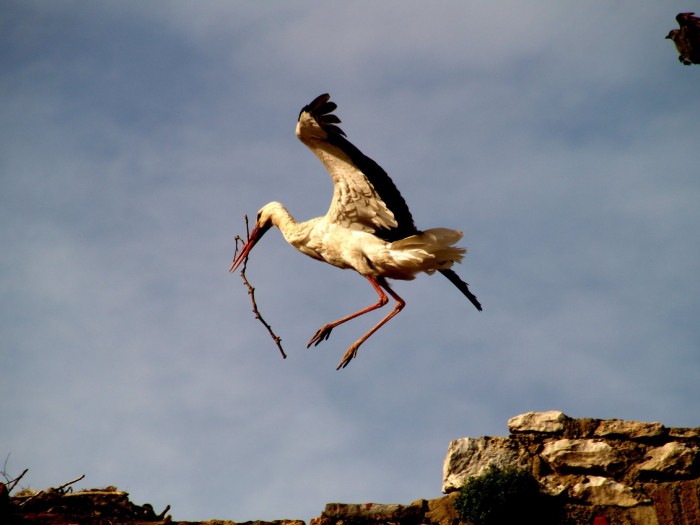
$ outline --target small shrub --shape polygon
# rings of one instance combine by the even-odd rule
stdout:
[[[485,474],[468,480],[461,488],[455,503],[458,512],[462,520],[471,522],[475,525],[503,525],[536,523],[541,524],[557,522],[557,506],[553,497],[541,493],[537,480],[527,471],[513,467],[500,468],[492,467]]]

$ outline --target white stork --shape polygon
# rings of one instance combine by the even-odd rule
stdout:
[[[300,111],[295,134],[322,162],[330,174],[334,185],[333,197],[327,215],[298,223],[280,202],[272,202],[263,206],[257,214],[255,225],[248,240],[232,264],[230,271],[235,271],[270,227],[275,226],[281,231],[286,241],[304,254],[342,269],[353,269],[366,278],[380,297],[377,303],[323,326],[309,341],[307,348],[328,339],[334,327],[385,305],[389,302],[384,290],[397,302],[392,311],[348,348],[337,369],[346,367],[357,354],[358,349],[372,334],[403,309],[406,302],[389,287],[387,279],[412,280],[420,272],[431,274],[438,271],[446,277],[481,311],[482,307],[474,294],[451,268],[453,263],[461,261],[466,250],[453,245],[463,237],[462,232],[444,228],[418,231],[405,201],[386,172],[345,138],[345,133],[337,126],[341,121],[333,112],[338,105],[329,101],[330,95],[323,93]]]

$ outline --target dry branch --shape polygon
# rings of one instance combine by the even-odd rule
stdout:
[[[76,478],[57,487],[39,491],[29,497],[17,505],[20,507],[24,507],[28,503],[37,498],[39,498],[47,494],[56,494],[59,496],[63,496],[72,490],[71,485],[85,478],[84,474]],[[64,490],[68,487],[68,491]]]
[[[6,485],[8,489],[8,492],[11,492],[28,471],[29,470],[25,468],[23,472],[16,478],[13,480],[8,480],[8,482]]]
[[[5,464],[1,473],[5,479],[5,483],[4,484],[7,489],[8,493],[12,491],[29,470],[28,468],[25,468],[21,474],[13,479],[9,478],[6,472],[7,458]],[[9,454],[8,457],[9,459]]]
[[[252,303],[252,310],[256,319],[260,321],[266,329],[277,346],[283,358],[286,359],[286,355],[281,344],[281,338],[275,334],[270,325],[268,324],[259,311],[255,297],[255,289],[248,280],[246,273],[248,258],[246,255],[243,263],[240,274],[247,289]],[[246,240],[244,240],[237,234],[235,238],[235,246],[234,261],[239,250],[239,240],[243,246],[250,241],[250,235],[248,218],[245,214],[246,236]]]
[[[85,474],[84,474],[73,480],[63,484],[56,488],[55,490],[62,494],[65,494],[65,488],[85,478]],[[69,489],[72,490],[72,487]]]

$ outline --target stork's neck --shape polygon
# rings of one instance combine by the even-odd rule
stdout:
[[[292,245],[298,248],[308,236],[318,219],[298,223],[283,204],[275,202],[267,205],[270,209],[270,215],[273,225],[279,229],[287,242]]]

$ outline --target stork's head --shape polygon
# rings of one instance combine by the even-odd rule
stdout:
[[[250,234],[249,238],[233,262],[229,270],[231,272],[235,271],[240,264],[245,260],[254,246],[275,223],[275,218],[279,209],[284,207],[280,203],[272,202],[264,206],[258,211],[254,228]]]

